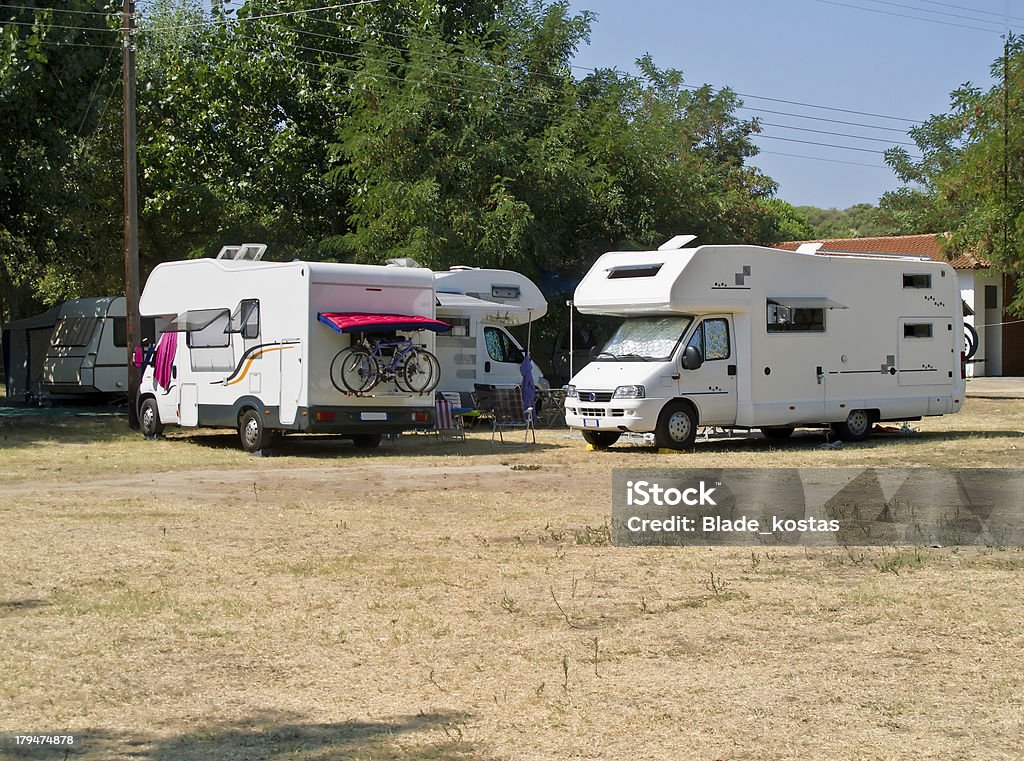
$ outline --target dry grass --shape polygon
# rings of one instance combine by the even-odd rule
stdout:
[[[147,443],[108,419],[48,420],[42,425],[0,424],[0,731],[77,730],[86,736],[86,759],[360,759],[933,758],[1019,758],[1024,752],[1024,676],[1020,670],[1023,552],[986,550],[864,550],[616,549],[606,543],[612,466],[804,466],[867,465],[1018,466],[1024,426],[1024,401],[971,400],[964,414],[920,423],[925,432],[822,452],[811,433],[780,446],[759,439],[709,442],[692,454],[662,455],[641,448],[592,453],[560,431],[542,432],[538,447],[498,446],[477,432],[466,445],[410,436],[369,456],[331,439],[294,439],[275,458],[246,457],[228,434],[176,435]]]

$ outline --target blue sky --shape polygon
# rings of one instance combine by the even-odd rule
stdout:
[[[665,0],[571,0],[572,11],[590,10],[596,14],[589,46],[581,47],[574,62],[581,67],[612,67],[635,72],[634,59],[649,51],[660,68],[680,68],[687,83],[727,86],[740,93],[845,109],[860,113],[842,113],[747,97],[743,101],[749,107],[889,128],[882,130],[776,114],[741,111],[742,117],[761,117],[765,134],[789,139],[757,138],[763,153],[752,161],[780,184],[778,196],[794,204],[843,208],[859,202],[876,203],[882,194],[900,184],[878,154],[788,141],[800,140],[882,151],[888,143],[788,129],[784,126],[867,136],[883,141],[912,142],[902,130],[932,114],[946,112],[950,92],[969,81],[988,88],[990,64],[1001,55],[1006,13],[1015,32],[1024,31],[1024,0],[758,0],[721,0],[717,2],[689,2]],[[863,115],[868,113],[900,118],[886,119]]]

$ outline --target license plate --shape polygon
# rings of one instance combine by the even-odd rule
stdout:
[[[363,412],[359,414],[362,421],[386,421],[389,415],[385,412]]]
[[[583,426],[586,428],[591,427],[596,428],[600,426],[600,421],[597,419],[586,419],[586,417],[583,421]]]

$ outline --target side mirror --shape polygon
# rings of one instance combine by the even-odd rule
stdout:
[[[695,346],[687,346],[682,357],[682,368],[688,370],[694,370],[698,369],[702,366],[704,359],[700,350]]]

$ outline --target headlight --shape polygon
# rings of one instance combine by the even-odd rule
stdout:
[[[564,388],[566,398],[578,398],[577,388],[573,385],[566,385]]]
[[[624,385],[616,388],[613,394],[613,399],[638,399],[645,398],[645,387],[642,385]]]

